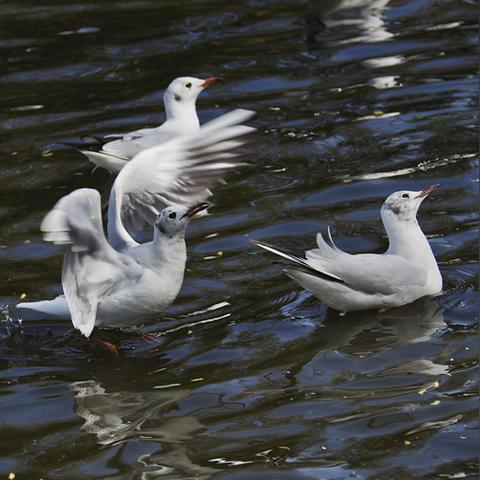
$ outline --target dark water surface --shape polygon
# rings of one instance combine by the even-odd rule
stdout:
[[[200,119],[205,121],[238,106],[256,110],[258,134],[251,168],[216,191],[212,215],[193,224],[188,232],[189,260],[185,284],[175,305],[147,330],[159,335],[159,345],[111,332],[105,336],[121,343],[121,358],[116,361],[81,338],[68,321],[18,322],[13,308],[4,309],[0,339],[1,397],[0,478],[14,471],[18,479],[316,479],[452,479],[477,477],[477,416],[477,200],[477,4],[468,0],[376,0],[369,9],[351,8],[324,15],[324,29],[314,17],[334,1],[309,6],[305,3],[254,0],[243,2],[92,1],[87,3],[21,0],[0,2],[0,267],[0,303],[12,305],[26,294],[27,300],[51,298],[60,292],[61,250],[42,242],[38,223],[61,196],[83,185],[102,189],[109,175],[95,170],[77,151],[55,144],[61,140],[78,141],[83,134],[125,131],[162,122],[162,90],[175,76],[222,74],[226,84],[210,88],[198,101]],[[434,182],[443,185],[421,208],[419,219],[432,244],[445,281],[444,296],[385,313],[338,316],[286,277],[270,256],[246,243],[248,238],[264,239],[297,249],[313,247],[316,233],[332,226],[338,246],[354,252],[383,250],[387,244],[378,211],[385,196],[398,189],[420,189]]]

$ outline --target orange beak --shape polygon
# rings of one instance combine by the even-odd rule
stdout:
[[[210,86],[220,80],[220,78],[218,77],[210,77],[206,79],[205,79],[203,83],[200,85],[202,88],[206,88]]]
[[[427,196],[434,191],[440,187],[440,185],[438,184],[434,184],[432,185],[427,187],[415,198],[423,198]]]

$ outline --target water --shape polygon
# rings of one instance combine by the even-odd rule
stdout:
[[[259,129],[251,162],[255,167],[240,174],[216,192],[214,214],[193,224],[188,232],[189,260],[185,284],[174,306],[146,330],[160,335],[157,345],[124,334],[106,333],[104,337],[120,344],[121,358],[117,361],[82,339],[67,321],[20,322],[12,307],[4,308],[0,341],[2,435],[0,476],[13,472],[21,479],[194,479],[236,480],[476,478],[477,474],[477,245],[477,7],[474,1],[378,0],[369,8],[352,8],[324,14],[321,24],[316,17],[334,1],[311,5],[300,2],[180,2],[150,1],[34,2],[26,0],[0,4],[1,94],[0,247],[0,304],[12,305],[25,293],[27,300],[50,298],[60,292],[60,250],[42,242],[38,227],[43,216],[62,195],[81,186],[102,189],[109,175],[93,169],[78,152],[58,145],[58,141],[77,141],[83,134],[125,131],[161,122],[163,88],[175,77],[186,73],[197,76],[224,75],[225,85],[212,87],[197,101],[202,122],[238,106],[258,111],[254,124]],[[250,237],[300,249],[314,246],[315,233],[332,226],[337,245],[353,252],[380,251],[387,245],[378,210],[385,196],[398,189],[419,189],[436,182],[442,186],[421,208],[419,219],[433,246],[446,284],[443,296],[382,314],[363,313],[339,317],[286,277],[270,256],[246,243]]]

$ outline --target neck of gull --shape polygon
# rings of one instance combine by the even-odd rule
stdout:
[[[166,118],[164,125],[169,126],[174,126],[184,131],[195,131],[199,129],[200,125],[196,110],[195,101],[177,101],[170,92],[166,92],[164,96],[164,103]]]
[[[125,228],[121,218],[121,208],[122,198],[121,189],[117,186],[117,182],[115,182],[110,193],[108,211],[108,222],[107,226],[109,243],[117,250],[122,250],[128,247],[138,246],[138,244],[131,236]]]
[[[187,257],[185,240],[183,234],[179,234],[173,237],[168,237],[162,234],[155,228],[151,251],[152,257],[150,260],[150,268],[158,270],[167,271],[169,277],[173,280],[177,278],[177,277],[183,279],[183,276]]]
[[[389,215],[381,215],[389,241],[389,247],[385,254],[397,255],[425,269],[427,275],[425,284],[432,294],[437,294],[441,292],[443,283],[440,271],[430,245],[426,237],[422,231],[416,218],[408,221],[399,221]]]
[[[389,240],[389,247],[385,254],[398,255],[408,260],[424,266],[430,271],[433,269],[438,271],[438,267],[430,245],[426,237],[422,231],[416,218],[405,220],[399,220],[391,215],[387,214],[382,216],[382,220]]]

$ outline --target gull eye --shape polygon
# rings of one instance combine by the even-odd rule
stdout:
[[[402,198],[409,198],[409,194],[405,193],[403,195],[402,193]]]
[[[188,82],[185,86],[190,89],[192,87],[192,83]]]
[[[176,217],[176,212],[173,212],[169,214],[169,218],[171,219],[175,219]]]

